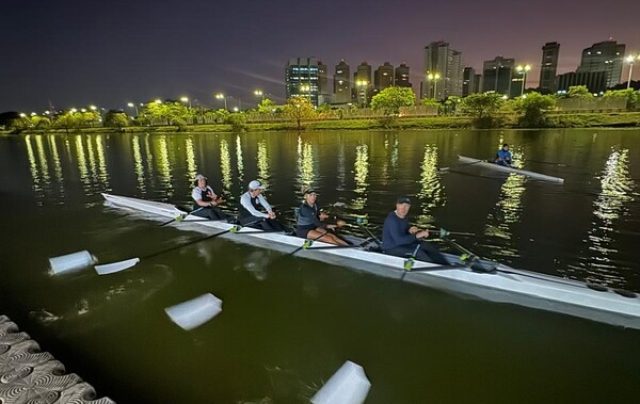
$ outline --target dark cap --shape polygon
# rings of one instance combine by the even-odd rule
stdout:
[[[411,205],[411,201],[409,197],[405,196],[399,196],[396,203],[399,204],[407,204]]]
[[[316,193],[317,195],[317,192],[313,189],[308,189],[304,191],[304,195],[310,194],[312,193]]]

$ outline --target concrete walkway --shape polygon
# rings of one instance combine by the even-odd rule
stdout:
[[[0,404],[114,404],[113,400],[106,398],[95,399],[96,393],[92,386],[85,382],[75,374],[65,374],[64,365],[47,352],[41,352],[38,343],[31,339],[28,334],[19,331],[17,325],[9,320],[6,316],[0,314]]]

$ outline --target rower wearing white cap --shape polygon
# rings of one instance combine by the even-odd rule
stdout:
[[[197,174],[194,181],[194,187],[192,191],[192,198],[194,201],[194,208],[193,215],[207,218],[211,220],[225,220],[229,217],[217,207],[224,202],[223,198],[215,194],[213,190],[208,184],[207,177],[201,174]]]
[[[276,215],[262,193],[265,188],[261,182],[257,180],[252,180],[248,186],[248,191],[243,194],[240,199],[240,206],[238,220],[242,226],[250,224],[250,227],[260,228],[266,231],[284,231],[284,227],[276,220]],[[264,213],[259,209],[264,209]]]

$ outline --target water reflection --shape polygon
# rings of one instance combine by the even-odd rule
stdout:
[[[134,172],[135,170],[137,188],[141,195],[146,195],[145,175],[144,170],[139,136],[131,136],[131,144],[133,153],[134,165]]]
[[[62,165],[59,154],[56,141],[56,137],[53,135],[48,135],[48,142],[49,142],[52,155],[52,160],[54,167],[54,171],[56,179],[59,185],[60,194],[64,194],[63,173],[62,169]]]
[[[367,200],[368,181],[369,167],[369,160],[368,145],[363,144],[356,146],[356,156],[354,164],[354,173],[355,187],[354,192],[356,196],[351,203],[351,208],[355,210],[362,210],[365,208]]]
[[[269,183],[270,175],[270,165],[268,153],[268,149],[266,140],[261,140],[258,142],[257,157],[258,178],[265,187],[268,187]]]
[[[311,188],[314,183],[316,175],[315,174],[313,148],[311,144],[307,142],[303,142],[302,137],[298,135],[297,154],[298,178],[299,191],[302,192],[306,189]]]
[[[191,136],[185,137],[185,143],[186,161],[187,171],[186,176],[187,182],[191,182],[195,177],[197,173],[197,164],[195,156],[195,152],[193,140]]]
[[[244,166],[242,148],[241,140],[239,135],[237,135],[236,138],[236,155],[238,174],[238,180],[240,184],[243,184],[244,180]]]
[[[169,157],[169,153],[166,135],[161,135],[156,137],[157,141],[156,143],[157,157],[156,161],[157,171],[156,175],[159,177],[162,187],[163,186],[166,197],[172,197],[174,192],[173,183],[171,161]]]
[[[29,164],[29,167],[32,179],[32,189],[36,194],[40,194],[42,191],[41,183],[36,160],[35,156],[31,142],[31,135],[26,135],[24,138],[25,144],[27,151],[27,156]]]
[[[96,150],[98,163],[98,178],[100,182],[104,189],[109,190],[109,178],[106,161],[104,141],[102,135],[95,135],[96,146]]]
[[[230,195],[231,193],[232,182],[231,165],[231,161],[228,143],[225,139],[220,139],[220,161],[222,177],[223,190],[226,195]]]
[[[525,191],[526,177],[514,173],[510,173],[503,184],[500,189],[499,198],[493,211],[489,213],[487,222],[484,234],[490,238],[487,248],[494,250],[495,256],[507,258],[506,262],[512,262],[511,259],[521,256],[513,239],[512,226],[520,222],[522,211],[522,198]],[[526,163],[524,151],[518,147],[514,147],[512,151],[514,158],[513,163],[513,167],[518,168],[523,168]],[[502,137],[500,140],[500,147],[503,143]]]
[[[610,153],[603,170],[599,177],[601,189],[600,193],[593,203],[594,208],[592,225],[587,238],[584,242],[588,247],[589,253],[587,257],[581,256],[580,268],[571,268],[575,270],[587,271],[587,279],[602,283],[611,284],[620,284],[625,282],[620,270],[624,267],[620,262],[616,262],[616,255],[619,251],[615,246],[615,237],[616,232],[614,224],[629,212],[628,204],[634,201],[634,193],[635,184],[629,173],[629,149],[618,150],[614,148]]]
[[[445,202],[444,189],[440,181],[440,177],[438,173],[438,150],[437,146],[428,143],[425,147],[424,157],[421,164],[420,185],[420,191],[417,196],[420,203],[421,211],[417,218],[418,225],[425,226],[435,221],[431,213],[433,209],[440,206],[444,206]]]

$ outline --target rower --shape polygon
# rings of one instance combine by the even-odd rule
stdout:
[[[426,239],[429,235],[429,230],[421,230],[415,226],[411,226],[407,218],[411,205],[411,201],[407,196],[402,196],[397,199],[395,211],[389,213],[384,222],[383,231],[382,249],[385,254],[401,257],[411,257],[419,260],[432,262],[443,265],[451,265],[440,251],[436,247],[421,239]]]
[[[194,201],[194,206],[192,214],[196,216],[207,218],[211,220],[227,220],[228,217],[218,206],[224,202],[223,198],[215,194],[213,190],[208,184],[208,178],[201,174],[197,174],[194,181],[194,187],[192,191],[192,198]]]
[[[307,189],[304,193],[304,201],[301,205],[298,212],[296,228],[296,236],[312,240],[317,240],[336,245],[347,245],[349,244],[334,233],[343,221],[339,221],[335,224],[329,224],[325,222],[329,219],[329,215],[319,209],[317,205],[317,193],[312,189]]]
[[[262,193],[266,189],[259,180],[252,180],[248,186],[248,191],[241,195],[239,215],[238,219],[241,225],[246,226],[263,229],[263,230],[276,232],[285,230],[282,224],[276,220],[276,215]],[[260,212],[261,207],[267,212]]]
[[[512,163],[512,155],[510,151],[509,150],[509,146],[506,142],[505,144],[503,144],[501,149],[496,153],[496,156],[494,162],[499,165],[510,167]]]

